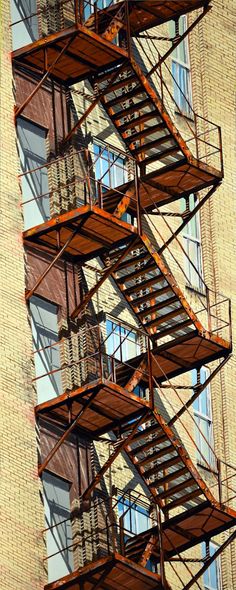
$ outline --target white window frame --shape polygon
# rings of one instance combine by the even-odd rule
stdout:
[[[205,433],[202,424],[207,424],[207,434],[206,438],[210,446],[214,449],[214,435],[213,430],[212,407],[211,394],[210,385],[207,385],[196,400],[193,405],[193,409],[195,421],[198,423],[199,427],[205,435]],[[207,468],[206,462],[204,461],[204,457],[211,468],[216,469],[215,461],[215,457],[209,446],[207,446],[208,455],[206,458],[206,442],[198,428],[196,423],[195,430],[195,440],[200,452],[197,452],[197,462],[203,467]],[[209,369],[206,367],[201,367],[200,372],[200,379],[201,383],[205,382],[208,377],[209,377],[210,373]],[[207,411],[205,413],[202,408],[205,404]],[[196,374],[195,369],[192,373]],[[205,396],[205,402],[204,404],[203,400]],[[195,406],[198,405],[198,408]]]
[[[172,57],[172,74],[176,82],[176,85],[173,81],[173,86],[174,98],[181,112],[186,116],[191,118],[193,114],[192,105],[192,89],[191,76],[190,61],[189,46],[188,39],[186,38],[173,50]],[[182,28],[184,33],[187,29],[187,15],[182,15],[179,20],[181,25],[183,22]],[[184,62],[180,56],[181,48],[184,44],[184,51],[186,58]],[[181,84],[181,72],[184,73],[185,83],[183,88]],[[176,73],[173,72],[176,68]],[[179,90],[178,85],[180,88]]]
[[[204,590],[220,590],[222,589],[222,585],[221,568],[220,558],[218,556],[212,563],[203,575],[202,577]],[[217,584],[216,586],[211,584],[211,568],[215,567],[216,574]],[[212,555],[216,552],[218,548],[217,544],[211,541],[209,543],[210,555]],[[205,559],[206,556],[206,543],[202,543],[202,554]],[[207,577],[210,584],[205,582],[206,578]]]
[[[114,149],[114,150],[98,141],[94,141],[93,146],[93,150],[95,166],[94,165],[95,170],[96,180],[101,180],[102,185],[105,184],[101,187],[105,190],[111,188],[115,188],[123,184],[128,181],[128,172],[126,166],[126,160],[125,156],[124,156]],[[123,174],[123,179],[121,183],[117,180],[117,173],[119,167],[120,173]],[[108,171],[104,173],[103,167],[104,167],[106,162],[107,162]],[[108,174],[108,183],[105,183],[104,184],[104,180]],[[117,160],[113,166],[111,166],[113,158]],[[122,160],[123,165],[119,164],[119,159]],[[107,158],[104,156],[107,151]],[[100,169],[98,175],[97,172],[98,168]],[[100,150],[98,155],[97,150]]]
[[[107,354],[112,356],[114,352],[114,357],[118,360],[122,362],[126,362],[130,358],[134,358],[134,356],[130,356],[128,352],[128,342],[130,341],[136,348],[135,356],[138,356],[141,352],[141,344],[139,335],[135,329],[135,328],[131,330],[125,323],[121,322],[117,322],[111,317],[107,316],[106,321],[106,336],[107,338],[106,342]],[[114,340],[114,347],[112,345],[111,348],[115,348],[112,353],[109,353],[109,338],[112,343]],[[108,332],[108,322],[112,323],[111,324],[111,332],[109,336]],[[117,349],[118,343],[116,346],[116,340],[119,340],[119,348]],[[129,333],[126,339],[125,337],[125,332]],[[131,339],[134,334],[135,340]],[[116,332],[116,328],[118,329]]]
[[[184,228],[182,233],[184,244],[184,248],[189,257],[185,256],[185,272],[187,276],[189,282],[187,286],[198,292],[202,293],[204,292],[203,273],[202,250],[201,233],[199,212],[198,211],[190,221]],[[190,200],[190,212],[196,207],[198,201],[197,196],[193,194],[189,196]],[[189,259],[191,257],[189,254],[191,245],[194,245],[195,255],[192,261],[198,272],[198,274],[195,270]],[[194,231],[192,231],[193,223],[194,225]]]

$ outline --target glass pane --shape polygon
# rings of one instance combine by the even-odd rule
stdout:
[[[17,132],[21,171],[25,173],[29,171],[35,170],[21,177],[22,196],[24,217],[24,228],[28,229],[43,222],[50,217],[50,202],[48,192],[48,175],[47,168],[41,167],[47,162],[46,153],[46,131],[34,124],[23,119],[19,119],[17,123]],[[46,195],[43,197],[40,195]]]
[[[57,311],[57,307],[54,305],[37,297],[32,297],[30,301],[31,324],[34,350],[40,350],[34,354],[35,373],[37,377],[42,377],[36,380],[36,386],[38,397],[38,404],[53,398],[62,393],[61,376],[61,371],[51,372],[60,368],[60,361],[59,346],[55,345],[58,340]]]
[[[17,22],[18,24],[11,26],[12,34],[12,41],[13,51],[28,44],[38,39],[39,38],[38,31],[38,21],[36,13],[37,9],[37,4],[36,0],[11,0],[11,22],[13,23]]]
[[[42,476],[43,484],[44,508],[45,512],[46,528],[53,527],[46,532],[47,555],[52,557],[48,559],[48,580],[51,582],[73,571],[72,534],[70,516],[70,506],[69,483],[45,471]]]

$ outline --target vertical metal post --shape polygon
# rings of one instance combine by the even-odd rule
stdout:
[[[83,24],[83,12],[84,14],[83,8],[84,0],[79,0],[79,18],[80,24]]]
[[[141,235],[142,233],[142,229],[141,212],[141,208],[140,197],[139,186],[138,169],[138,165],[136,161],[135,164],[135,191],[137,206],[137,222],[138,234]]]
[[[74,12],[75,20],[75,24],[77,27],[79,20],[79,11],[78,0],[74,0]]]
[[[164,562],[164,555],[162,539],[162,526],[160,510],[156,505],[157,516],[158,528],[159,543],[160,553],[160,569],[161,581],[163,588],[166,588],[165,567]]]
[[[219,502],[221,506],[222,504],[223,499],[222,494],[222,481],[221,466],[221,462],[219,458],[217,458],[217,462],[218,480],[219,498]]]
[[[98,24],[97,9],[97,2],[94,2],[94,11],[95,27],[95,33],[98,33]]]
[[[198,145],[197,128],[197,116],[195,112],[194,113],[194,131],[195,139],[196,153],[196,157],[198,161],[199,159],[199,150]]]
[[[101,329],[99,324],[98,326],[98,335],[99,343],[98,341],[99,358],[99,369],[100,377],[102,380],[103,376],[103,361],[102,356],[101,339]]]
[[[223,153],[222,138],[222,134],[221,129],[222,128],[218,127],[219,144],[220,154],[220,159],[221,169],[222,177],[224,174],[224,170]]]
[[[211,334],[212,327],[211,320],[211,313],[210,296],[210,292],[208,287],[206,285],[206,293],[207,309],[207,313],[208,319],[207,317],[208,323],[208,330]]]
[[[131,43],[130,28],[129,9],[128,0],[125,0],[125,4],[126,22],[126,32],[127,50],[129,58],[131,58]]]
[[[152,369],[152,358],[150,346],[150,341],[148,337],[148,378],[149,382],[150,400],[150,406],[153,411],[154,409],[154,390],[153,386]]]

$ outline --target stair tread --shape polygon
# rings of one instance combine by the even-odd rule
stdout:
[[[166,440],[166,435],[164,434],[159,437],[155,438],[154,438],[150,441],[147,442],[143,445],[134,449],[133,449],[130,451],[129,452],[133,457],[150,449],[160,444]]]
[[[115,280],[119,283],[123,284],[133,279],[137,278],[150,272],[156,270],[158,270],[156,265],[155,262],[152,262],[152,264],[148,263],[146,265],[142,266],[141,265],[138,269],[131,273],[127,275],[125,275]]]
[[[171,457],[171,458],[157,465],[156,466],[156,473],[157,473],[166,469],[167,469],[172,466],[182,462],[182,461],[181,457],[177,454],[175,457]]]
[[[138,312],[138,316],[140,317],[144,317],[150,315],[155,312],[176,302],[179,301],[177,297],[175,296],[172,297],[164,300],[154,305],[150,306],[145,309]]]
[[[125,87],[134,82],[137,81],[137,78],[135,74],[131,74],[133,75],[126,77],[126,78],[115,83],[104,91],[104,95],[110,94],[111,93],[121,88]]]
[[[133,155],[139,154],[141,152],[146,152],[157,147],[162,145],[169,141],[174,141],[173,137],[169,134],[164,136],[163,136],[154,140],[150,142],[145,143],[140,146],[133,148],[130,150]],[[163,153],[166,151],[165,149]],[[179,146],[178,149],[179,151]]]
[[[180,147],[177,145],[175,145],[161,152],[161,151],[154,155],[149,157],[145,158],[144,162],[146,165],[149,164],[154,163],[152,162],[158,161],[168,156],[169,155],[171,155],[180,151]]]
[[[177,308],[169,313],[168,312],[165,316],[164,314],[155,319],[144,323],[145,327],[147,328],[151,327],[158,326],[166,322],[167,322],[175,317],[180,315],[183,314],[187,315],[187,313],[183,307],[181,306]]]
[[[132,143],[143,138],[148,136],[149,135],[157,132],[165,128],[166,128],[165,122],[164,124],[163,122],[155,125],[146,127],[147,128],[134,134],[128,136],[127,140],[130,140],[130,143]]]
[[[132,444],[132,443],[142,439],[158,431],[162,431],[161,427],[157,424],[154,424],[150,426],[146,428],[145,428],[141,431],[140,431],[133,436],[131,441],[130,444]]]
[[[177,479],[189,471],[187,467],[186,466],[177,471],[178,470],[176,470],[170,473],[166,476],[158,479],[152,482],[152,487],[161,487],[170,481],[174,479]]]
[[[128,92],[120,95],[106,102],[106,106],[109,108],[116,105],[121,103],[134,97],[139,95],[140,94],[144,94],[145,92],[144,88],[138,84],[137,86]]]
[[[148,252],[144,255],[142,254],[124,261],[120,263],[121,264],[117,267],[117,271],[119,271],[126,268],[130,266],[132,266],[138,263],[146,260],[149,259],[151,260],[151,257],[149,253]]]
[[[187,327],[193,323],[193,320],[189,318],[189,319],[179,324],[174,325],[170,326],[167,328],[158,332],[154,335],[155,339],[156,340],[157,340],[164,337],[184,329],[186,327]]]
[[[146,107],[152,104],[150,100],[150,98],[146,98],[146,99],[137,103],[136,104],[129,107],[111,115],[112,120],[117,121],[129,115],[141,110],[141,109]]]
[[[148,280],[137,283],[135,286],[129,287],[121,292],[123,292],[123,294],[129,294],[137,292],[157,283],[165,280],[165,279],[162,274],[157,276],[149,279]],[[131,300],[131,304],[133,303]]]
[[[198,489],[193,491],[188,494],[177,499],[172,502],[168,503],[167,505],[163,507],[163,512],[168,512],[173,509],[179,506],[184,504],[192,499],[201,495],[202,493],[202,491],[199,487]]]
[[[161,289],[158,289],[154,292],[150,292],[144,295],[132,300],[132,305],[136,307],[141,304],[151,299],[158,298],[156,297],[161,296],[166,293],[172,291],[171,287],[168,285]]]
[[[141,124],[154,118],[158,119],[157,118],[157,114],[156,111],[152,111],[152,112],[141,115],[141,116],[136,118],[131,121],[127,122],[119,127],[119,131],[122,133],[124,133],[127,129],[131,129]],[[161,123],[159,124],[161,124],[165,126],[165,124]]]
[[[139,461],[139,465],[142,466],[146,465],[154,461],[171,452],[172,445],[169,445],[165,447],[164,448],[154,452],[143,459]]]
[[[191,477],[187,479],[186,479],[182,482],[169,488],[158,494],[161,499],[164,499],[174,495],[179,492],[181,491],[181,490],[194,485],[197,485],[195,480]]]

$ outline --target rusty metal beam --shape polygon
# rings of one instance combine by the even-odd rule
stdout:
[[[93,480],[89,485],[83,494],[82,497],[83,500],[87,499],[95,488],[100,482],[105,473],[109,468],[121,451],[127,446],[142,423],[147,420],[147,416],[149,413],[149,408],[135,424],[135,425],[132,429],[130,434],[118,445],[114,452],[105,463]]]
[[[38,468],[38,472],[39,478],[45,469],[52,458],[66,439],[77,425],[80,418],[87,409],[89,408],[97,394],[97,391],[96,391],[92,393],[90,397],[87,401],[84,406],[79,412],[76,417],[54,446],[51,450],[48,455],[44,461]]]
[[[225,358],[223,360],[218,367],[216,367],[205,381],[204,384],[202,384],[196,388],[196,391],[191,397],[182,407],[168,423],[168,426],[172,426],[192,404],[198,397],[201,393],[210,383],[217,373],[219,372],[232,356],[232,353]]]
[[[68,48],[71,43],[76,35],[75,33],[67,42],[63,47],[60,52],[55,59],[39,82],[31,93],[27,98],[21,105],[21,106],[15,109],[15,119],[22,114],[22,113],[25,108],[29,103],[37,92],[41,87],[42,85],[47,79],[62,56]]]
[[[158,249],[158,254],[162,254],[163,252],[177,236],[183,229],[188,223],[196,214],[216,190],[220,183],[219,181],[214,184],[214,185],[207,193],[198,203],[194,209],[188,214],[182,223],[177,229],[177,230],[173,232],[171,236],[166,240],[165,244]],[[160,210],[157,207],[158,211]]]
[[[189,590],[197,581],[208,568],[230,543],[235,539],[236,539],[236,531],[234,531],[228,538],[216,551],[211,557],[206,560],[203,566],[193,577],[188,584],[183,587],[183,590]]]
[[[143,552],[141,558],[137,563],[143,567],[146,567],[146,565],[152,554],[154,550],[155,546],[158,541],[158,536],[154,534],[152,534],[149,539]]]
[[[131,249],[133,249],[138,238],[135,235],[135,237],[128,246],[123,252],[122,254],[114,264],[105,270],[105,271],[100,279],[94,287],[90,289],[90,290],[82,301],[74,310],[71,315],[71,319],[75,319],[82,311],[88,304],[91,299],[96,292],[106,279],[115,271],[119,264],[127,255]]]

